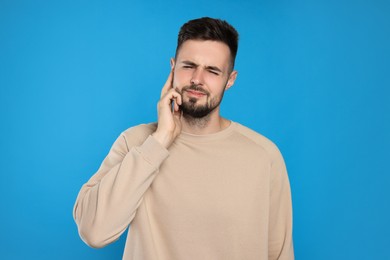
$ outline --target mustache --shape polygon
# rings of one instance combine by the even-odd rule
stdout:
[[[193,85],[185,86],[183,87],[180,93],[181,95],[184,91],[191,90],[195,91],[200,92],[206,95],[209,95],[209,92],[203,88],[198,85],[192,84]]]

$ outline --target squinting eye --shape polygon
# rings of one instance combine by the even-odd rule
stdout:
[[[211,70],[209,72],[215,75],[220,75],[216,72]]]
[[[183,68],[193,68],[193,66],[188,65],[184,65],[186,66],[183,66]]]

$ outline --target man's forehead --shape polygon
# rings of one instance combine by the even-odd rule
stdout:
[[[186,40],[182,45],[178,51],[176,59],[178,63],[185,61],[189,61],[201,66],[216,66],[222,68],[229,66],[230,52],[229,47],[224,43],[216,41],[204,40]]]

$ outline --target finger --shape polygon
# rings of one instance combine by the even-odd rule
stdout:
[[[174,111],[179,111],[179,106],[176,98],[173,102],[174,102]]]
[[[178,122],[180,122],[181,114],[182,116],[182,111],[174,111],[173,113],[174,119]]]
[[[175,100],[179,103],[177,104],[181,104],[181,96],[178,92],[173,89],[170,89],[161,99],[161,103],[165,105],[171,104],[173,100]]]
[[[162,89],[161,93],[161,97],[163,97],[171,88],[172,90],[173,80],[173,69],[171,69],[170,73],[166,82]]]
[[[182,103],[182,95],[177,91],[176,91],[179,95],[176,100],[177,100],[178,105],[181,105]]]
[[[182,97],[179,93],[179,97],[178,95],[175,99],[174,105],[175,103],[175,111],[179,111],[180,110],[180,106],[182,103]]]

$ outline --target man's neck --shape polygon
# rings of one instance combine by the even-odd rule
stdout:
[[[203,135],[215,133],[220,131],[224,129],[230,125],[230,121],[224,118],[219,115],[219,111],[214,111],[206,116],[202,118],[195,118],[183,115],[181,119],[182,123],[182,131],[188,133],[198,135]]]

